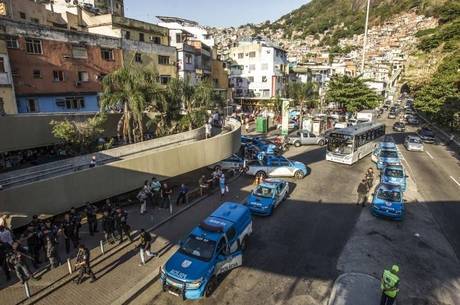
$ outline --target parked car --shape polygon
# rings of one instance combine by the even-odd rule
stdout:
[[[376,189],[374,193],[371,208],[371,213],[375,216],[380,217],[384,217],[389,218],[395,220],[403,220],[405,213],[405,206],[403,197],[403,193],[400,187],[396,185],[381,183]]]
[[[325,137],[314,135],[312,132],[305,130],[301,131],[296,131],[291,133],[287,138],[288,143],[297,147],[299,147],[302,145],[325,145],[327,141]]]
[[[395,122],[393,125],[393,130],[399,132],[404,132],[405,130],[405,124],[401,122]]]
[[[274,209],[282,202],[286,199],[289,193],[289,183],[286,181],[278,179],[265,179],[262,183],[257,186],[246,199],[246,204],[253,214],[262,215],[267,216],[272,214]]]
[[[399,165],[401,164],[398,152],[397,151],[392,149],[391,150],[385,149],[383,149],[379,152],[377,162],[377,167],[380,171],[381,170],[385,167],[391,165]]]
[[[404,166],[398,165],[390,165],[392,166],[387,166],[381,171],[380,176],[380,182],[382,183],[400,186],[402,191],[404,192],[406,191],[407,183],[407,176],[403,167]]]
[[[435,137],[434,133],[430,128],[424,127],[417,131],[417,133],[421,139],[424,143],[435,143]]]
[[[420,122],[418,118],[414,115],[411,115],[407,116],[406,120],[409,125],[411,125],[416,126],[420,124]]]
[[[225,170],[236,169],[240,168],[244,165],[244,161],[241,157],[236,154],[233,154],[232,156],[228,158],[216,163],[209,166],[207,167],[214,170],[218,169]]]
[[[289,120],[288,124],[288,128],[289,130],[296,129],[298,128],[299,124],[298,125],[297,121],[291,120]],[[282,129],[282,123],[281,123],[277,125],[277,129]]]
[[[396,117],[396,112],[394,112],[390,111],[388,114],[387,118],[390,119],[395,119]]]
[[[247,163],[247,169],[246,173],[249,175],[258,176],[262,178],[271,177],[294,177],[297,179],[301,179],[310,173],[310,170],[304,163],[296,161],[289,160],[283,156],[265,155],[262,159],[258,160],[254,160]]]
[[[424,146],[422,141],[420,137],[414,135],[410,135],[406,137],[404,143],[405,148],[409,151],[424,151]]]

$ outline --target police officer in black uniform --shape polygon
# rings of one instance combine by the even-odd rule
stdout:
[[[127,212],[122,209],[122,208],[118,207],[116,210],[116,213],[114,218],[115,222],[115,227],[118,233],[120,240],[120,245],[123,241],[123,234],[125,234],[129,239],[131,241],[133,240],[130,234],[130,227],[127,223],[127,219],[128,215]]]
[[[66,253],[69,254],[70,250],[70,243],[72,242],[74,248],[77,248],[78,242],[78,240],[75,235],[75,223],[71,218],[70,214],[66,213],[64,217],[64,221],[61,226],[62,232],[64,236]]]
[[[76,280],[75,279],[76,284],[80,284],[84,275],[88,275],[92,278],[90,282],[92,282],[96,281],[96,278],[90,267],[90,251],[83,244],[79,244],[78,249],[76,260],[75,268],[79,270],[79,275]]]
[[[31,225],[29,225],[26,230],[22,236],[22,240],[26,242],[28,250],[29,255],[32,257],[32,264],[35,269],[37,269],[40,263],[40,255],[41,241],[38,235],[37,231],[38,229]]]
[[[98,232],[97,227],[97,218],[96,211],[97,211],[96,207],[88,202],[87,203],[85,209],[88,225],[90,235],[93,236],[95,232]]]
[[[106,241],[112,244],[113,243],[115,238],[114,235],[114,220],[112,216],[109,212],[108,210],[105,210],[103,214],[102,221],[101,221]]]

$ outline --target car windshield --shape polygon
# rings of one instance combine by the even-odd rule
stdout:
[[[396,191],[380,189],[378,192],[377,197],[380,199],[388,201],[399,201],[401,200],[401,196],[400,192]]]
[[[209,261],[213,255],[216,243],[213,241],[202,238],[197,236],[191,235],[185,240],[180,249],[180,252],[194,257],[205,261]]]
[[[409,138],[409,142],[411,143],[415,143],[420,144],[421,142],[421,140],[417,138]]]
[[[272,198],[273,196],[273,194],[274,190],[265,186],[261,185],[259,185],[254,191],[254,195],[259,196],[257,197]]]
[[[382,150],[380,154],[381,157],[388,158],[396,158],[398,157],[397,152],[388,150]]]
[[[387,168],[385,171],[385,175],[389,177],[396,178],[402,178],[403,176],[403,171],[401,169]]]
[[[433,132],[429,130],[424,130],[420,133],[424,136],[426,136],[430,137],[434,136]]]
[[[337,133],[331,133],[329,136],[328,144],[327,149],[330,152],[340,154],[351,154],[353,150],[353,137],[348,135],[345,135]]]

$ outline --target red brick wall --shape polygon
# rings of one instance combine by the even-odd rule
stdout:
[[[14,80],[15,90],[17,95],[31,95],[69,93],[97,92],[101,91],[101,83],[96,77],[101,74],[107,74],[122,66],[122,53],[121,49],[113,49],[113,61],[102,60],[100,47],[92,46],[87,46],[88,59],[76,59],[72,58],[72,44],[67,42],[46,40],[42,40],[42,55],[28,54],[26,50],[25,38],[19,37],[19,49],[8,49],[12,68],[15,75]],[[82,82],[78,87],[76,84],[78,77],[78,71],[84,71],[88,72],[89,76],[88,82]],[[58,82],[54,82],[53,77],[53,70],[59,70],[64,72],[64,81]],[[35,79],[33,75],[34,70],[41,70],[41,79]]]

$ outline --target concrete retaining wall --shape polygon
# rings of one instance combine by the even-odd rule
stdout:
[[[133,190],[141,186],[144,180],[149,179],[153,176],[164,179],[186,173],[219,161],[229,156],[240,148],[241,125],[237,121],[232,121],[232,131],[204,140],[183,144],[179,144],[160,149],[149,151],[134,155],[132,157],[90,169],[86,169],[64,175],[6,189],[0,191],[0,212],[30,216],[36,214],[52,215],[61,213],[67,210],[72,206],[79,207],[88,201],[92,202],[97,201]],[[15,221],[13,225],[17,225],[20,223]]]

